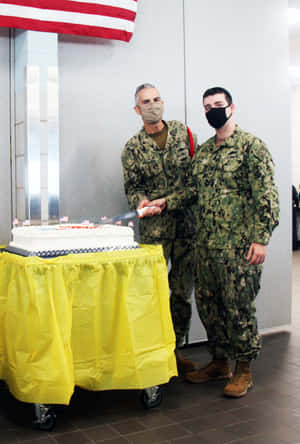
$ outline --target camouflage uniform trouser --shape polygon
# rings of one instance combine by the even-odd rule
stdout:
[[[149,244],[162,244],[164,254],[167,264],[170,259],[171,267],[169,273],[169,286],[171,291],[170,304],[173,325],[176,337],[176,346],[179,347],[183,345],[185,337],[189,331],[192,309],[191,298],[194,282],[194,242],[190,239],[177,239],[175,240],[142,238],[142,243]]]
[[[255,298],[260,288],[260,281],[262,269],[262,265],[248,265],[246,258],[248,249],[225,250],[209,250],[201,247],[196,249],[196,258],[195,295],[198,312],[207,332],[209,350],[215,358],[227,357],[235,360],[248,361],[257,357],[261,346],[261,339],[258,332],[256,314]]]

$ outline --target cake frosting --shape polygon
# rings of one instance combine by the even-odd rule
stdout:
[[[129,227],[112,225],[106,224],[102,225],[84,224],[62,224],[60,225],[49,225],[16,227],[12,229],[12,240],[8,246],[36,253],[41,256],[57,255],[61,254],[82,252],[105,251],[137,248],[138,244],[134,240],[134,231]]]

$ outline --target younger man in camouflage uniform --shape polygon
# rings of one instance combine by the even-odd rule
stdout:
[[[278,194],[273,177],[273,164],[271,156],[265,144],[256,137],[240,129],[235,123],[233,116],[235,108],[230,94],[225,89],[217,87],[206,91],[202,97],[207,120],[216,129],[216,135],[205,142],[197,151],[194,162],[194,173],[198,186],[198,221],[196,259],[196,300],[199,313],[207,333],[209,347],[213,360],[207,367],[187,374],[186,379],[190,382],[199,383],[211,380],[230,378],[232,376],[228,359],[237,360],[234,374],[224,389],[224,394],[233,397],[244,396],[253,384],[250,369],[250,361],[256,358],[261,347],[261,341],[257,327],[255,299],[260,287],[262,267],[266,254],[266,248],[273,230],[279,224],[279,211]]]
[[[176,354],[178,369],[182,373],[196,369],[195,363],[184,358],[177,348],[183,344],[185,336],[188,333],[191,315],[191,294],[193,282],[193,251],[194,223],[190,207],[185,206],[196,196],[196,190],[191,185],[191,162],[187,129],[185,125],[177,121],[162,121],[163,102],[156,87],[150,84],[143,84],[137,88],[135,95],[136,104],[135,109],[136,113],[141,116],[145,126],[128,141],[122,153],[122,160],[125,190],[130,208],[132,209],[156,206],[156,209],[148,209],[139,223],[140,237],[141,242],[147,244],[162,244],[166,261],[171,260],[171,269],[169,275],[169,283],[171,291],[171,310],[176,339]]]

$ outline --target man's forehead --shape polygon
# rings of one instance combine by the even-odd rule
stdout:
[[[145,88],[140,91],[139,90],[138,97],[140,98],[144,98],[148,97],[151,98],[156,97],[160,97],[159,91],[155,88]]]
[[[212,104],[218,102],[227,102],[226,99],[225,94],[223,93],[217,93],[213,95],[210,95],[204,98],[203,103],[204,105],[208,104]]]

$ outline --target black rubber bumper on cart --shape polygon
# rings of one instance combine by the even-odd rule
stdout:
[[[43,404],[34,404],[34,417],[33,424],[34,428],[45,431],[51,431],[55,428],[56,422],[56,415],[53,409],[50,407]]]
[[[159,386],[155,386],[142,390],[141,395],[141,401],[145,408],[149,409],[157,407],[161,404],[163,396],[162,392],[162,388]]]

